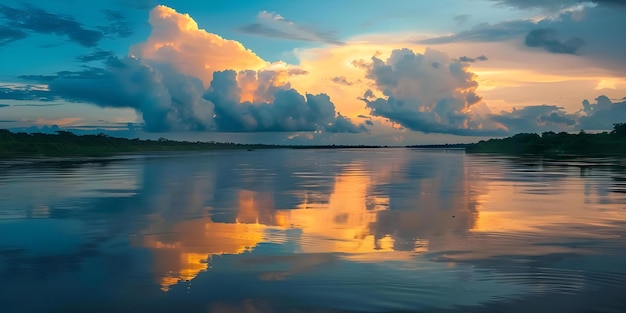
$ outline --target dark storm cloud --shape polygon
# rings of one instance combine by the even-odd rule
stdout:
[[[12,42],[15,41],[26,38],[28,34],[18,29],[15,29],[11,27],[5,26],[0,26],[0,46],[2,46]]]
[[[539,28],[541,29],[534,29],[528,33],[524,42],[526,46],[533,47],[541,47],[550,52],[556,53],[573,54],[577,54],[579,49],[586,43],[582,38],[573,37],[566,40],[562,41],[557,38],[557,32],[553,29]]]
[[[229,70],[214,73],[212,82],[204,98],[215,105],[215,121],[218,130],[238,132],[249,131],[272,131],[276,132],[289,131],[318,131],[355,133],[364,131],[340,114],[336,113],[334,105],[326,94],[314,95],[310,94],[302,95],[287,85],[268,89],[269,96],[273,99],[268,103],[255,104],[248,102],[240,103],[241,91],[237,84],[237,73]],[[260,74],[258,79],[262,80],[264,76]],[[266,85],[262,81],[258,85]]]
[[[91,53],[85,54],[80,55],[76,57],[77,60],[81,62],[88,62],[106,60],[110,58],[115,57],[114,56],[113,52],[109,51],[102,50],[98,50]]]
[[[94,47],[104,37],[102,32],[87,29],[73,18],[65,15],[51,13],[30,5],[25,5],[22,9],[14,8],[4,5],[0,5],[0,15],[10,21],[6,26],[19,30],[29,31],[44,34],[53,34],[66,37],[79,44],[88,47]]]

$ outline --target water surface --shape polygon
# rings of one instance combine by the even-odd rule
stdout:
[[[626,312],[626,164],[624,159],[573,158],[561,160],[470,155],[457,151],[430,151],[403,149],[289,150],[285,149],[125,156],[85,162],[0,161],[0,312],[486,312]]]

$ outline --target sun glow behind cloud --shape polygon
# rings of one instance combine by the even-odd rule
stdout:
[[[150,36],[127,49],[131,56],[125,58],[98,46],[94,51],[81,53],[74,59],[85,64],[82,70],[58,72],[52,75],[25,75],[19,77],[45,89],[12,91],[2,96],[12,101],[44,97],[111,108],[134,109],[145,124],[143,129],[152,132],[187,131],[287,132],[281,137],[331,141],[339,139],[338,132],[362,133],[358,142],[425,139],[433,134],[486,136],[485,129],[511,131],[515,129],[489,118],[527,106],[556,105],[563,108],[564,115],[580,112],[582,99],[596,99],[602,93],[612,99],[623,99],[623,73],[620,66],[606,67],[607,62],[619,61],[619,54],[597,48],[608,41],[605,35],[589,38],[589,31],[579,27],[588,24],[594,27],[606,23],[601,17],[608,14],[608,21],[618,22],[605,4],[560,7],[556,10],[534,3],[529,5],[511,1],[500,1],[502,5],[536,11],[511,15],[512,20],[493,21],[473,27],[467,23],[483,15],[466,15],[458,21],[455,28],[426,27],[408,31],[400,28],[377,28],[375,22],[363,24],[363,30],[339,37],[340,31],[324,30],[290,10],[258,8],[250,16],[251,22],[225,32],[218,19],[210,19],[187,6],[181,12],[161,4],[151,9],[149,18]],[[365,95],[391,103],[398,97],[398,88],[390,97],[388,86],[380,85],[366,66],[375,60],[387,61],[394,51],[404,49],[423,56],[426,51],[438,51],[448,56],[450,64],[459,63],[477,84],[474,93],[483,98],[479,103],[456,110],[440,110],[435,118],[422,119],[433,112],[436,105],[419,103],[437,98],[433,88],[422,88],[429,80],[406,80],[413,74],[403,76],[404,89],[421,90],[419,97],[412,97],[407,112],[390,111],[380,115],[382,107],[363,101]],[[282,90],[293,90],[307,100],[309,95],[329,95],[322,119],[315,117],[315,101],[293,105],[301,115],[290,114],[281,104],[286,99],[275,93]],[[115,23],[103,29],[97,41],[63,32],[56,35],[91,44],[132,33],[122,14],[109,13],[109,19]],[[238,100],[228,96],[229,103],[215,103],[219,97],[206,95],[215,91],[212,85],[214,74],[233,70],[236,85],[228,84],[229,93],[237,95]],[[259,42],[265,40],[298,43],[297,48],[269,57]],[[545,127],[528,123],[526,131],[543,130],[555,126],[554,130],[575,131],[579,125],[554,125]],[[61,126],[91,127],[92,119],[79,115],[72,115],[83,120]],[[71,22],[83,34],[96,34],[86,24]],[[57,116],[40,116],[24,123],[35,124],[36,119],[55,121]],[[279,60],[278,55],[290,55],[291,64]],[[437,127],[414,124],[434,121]],[[126,121],[136,125],[135,117],[129,115]],[[20,24],[25,30],[37,25]],[[430,76],[435,82],[438,76],[435,70]],[[23,11],[44,12],[34,7]],[[474,114],[482,117],[458,118]],[[65,19],[51,14],[50,19]],[[50,37],[56,33],[43,32]],[[580,34],[567,29],[580,30]]]

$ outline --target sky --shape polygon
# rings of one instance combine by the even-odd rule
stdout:
[[[104,133],[116,136],[201,141],[292,144],[356,144],[397,145],[474,142],[481,139],[508,136],[522,132],[592,132],[610,130],[613,124],[626,120],[626,0],[505,0],[375,1],[367,0],[319,1],[251,0],[211,1],[94,0],[24,1],[4,0],[0,6],[0,127],[15,131],[44,132],[67,130],[79,133]]]

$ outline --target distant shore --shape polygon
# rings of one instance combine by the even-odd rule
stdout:
[[[367,145],[284,145],[246,144],[214,142],[201,142],[175,141],[162,138],[155,140],[146,140],[112,137],[105,134],[91,135],[78,135],[65,131],[59,131],[55,134],[31,133],[14,133],[0,128],[0,157],[37,156],[47,157],[74,156],[109,156],[122,153],[164,152],[183,151],[203,151],[233,149],[252,151],[258,149],[336,149],[363,148],[390,148],[389,146]],[[577,134],[545,132],[540,135],[533,133],[524,133],[501,139],[492,139],[469,144],[437,144],[404,146],[408,148],[419,149],[439,149],[464,150],[468,153],[491,153],[517,155],[626,155],[626,123],[615,124],[613,131],[594,134],[586,133],[582,131]]]
[[[105,134],[91,135],[78,135],[65,131],[59,131],[55,134],[31,133],[14,133],[0,128],[0,157],[36,156],[49,157],[74,156],[109,156],[122,153],[163,152],[186,151],[204,151],[233,149],[250,151],[260,149],[330,149],[353,148],[383,148],[387,146],[363,145],[280,145],[256,144],[244,144],[225,142],[200,142],[176,141],[163,138],[155,140],[146,140],[121,138],[109,136]]]
[[[494,153],[516,155],[545,155],[549,156],[570,155],[604,156],[619,155],[626,155],[626,123],[620,123],[614,125],[613,131],[592,134],[581,131],[577,134],[545,132],[540,135],[533,133],[524,133],[501,139],[491,139],[489,140],[467,145],[466,150],[467,153]]]

